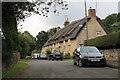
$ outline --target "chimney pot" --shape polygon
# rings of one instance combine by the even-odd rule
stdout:
[[[64,26],[66,26],[70,23],[68,17],[64,23]]]
[[[90,9],[88,11],[88,16],[91,17],[96,17],[96,10],[91,8],[90,6]]]

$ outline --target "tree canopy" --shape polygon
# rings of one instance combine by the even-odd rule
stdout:
[[[119,31],[120,29],[120,13],[116,14],[118,13],[113,13],[115,14],[112,14],[106,17],[103,21],[104,24],[109,31],[110,33]]]
[[[45,32],[46,31],[43,31],[39,32],[37,36],[36,37],[37,41],[36,39],[36,48],[37,50],[41,50],[43,45],[44,45],[49,38],[56,33],[58,28],[56,27],[57,28],[52,28]]]
[[[28,31],[25,31],[22,33],[19,32],[20,48],[19,51],[21,53],[21,57],[23,57],[23,59],[26,55],[30,55],[31,53],[35,48],[35,41],[33,37]]]

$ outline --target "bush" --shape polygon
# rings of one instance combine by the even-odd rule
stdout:
[[[69,54],[71,53],[68,53],[64,55],[63,58],[66,59],[71,59],[73,57]]]
[[[101,36],[93,39],[87,40],[84,41],[84,45],[87,46],[95,46],[100,49],[111,49],[120,48],[120,41],[119,43],[120,39],[120,32],[115,32],[117,33],[112,33],[107,35]]]
[[[26,56],[26,59],[30,59],[32,57],[30,56]]]
[[[46,52],[47,56],[52,53],[50,49],[47,49]]]

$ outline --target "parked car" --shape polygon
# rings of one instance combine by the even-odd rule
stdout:
[[[56,58],[57,61],[60,60],[62,61],[63,58],[61,53],[59,52],[54,52],[49,55],[49,60],[50,60],[54,61]]]
[[[39,53],[35,53],[32,55],[32,59],[38,59],[38,58],[40,54]]]
[[[40,60],[45,59],[43,60],[47,60],[47,55],[43,53],[40,54],[38,59]]]
[[[106,64],[106,60],[103,54],[95,47],[91,47],[83,46],[84,47],[79,47],[75,50],[74,55],[74,65],[78,65],[80,67],[86,65],[92,65],[101,66],[105,66]]]

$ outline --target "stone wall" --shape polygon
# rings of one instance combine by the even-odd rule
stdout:
[[[107,50],[101,50],[101,51],[104,55],[106,59],[108,67],[109,66],[110,67],[119,68],[120,66],[120,62],[119,64],[120,60],[120,49],[111,49]]]
[[[107,61],[118,61],[119,57],[118,59],[118,55],[120,55],[120,49],[110,49],[108,50],[101,50],[101,51],[104,55]]]
[[[19,62],[20,60],[20,53],[18,52],[14,52],[13,55],[13,64],[15,64]]]
[[[15,64],[19,62],[20,60],[20,53],[18,52],[13,52],[12,63],[13,64]],[[7,70],[5,66],[7,65],[3,63],[2,64],[2,69],[3,71]],[[10,68],[11,67],[7,68],[10,69]]]

